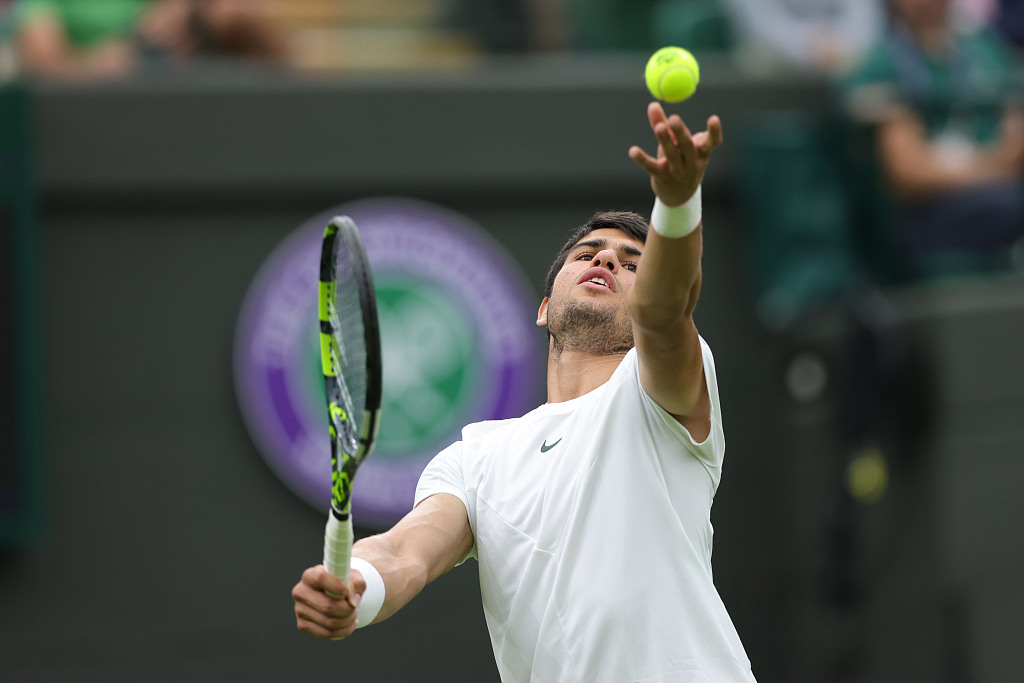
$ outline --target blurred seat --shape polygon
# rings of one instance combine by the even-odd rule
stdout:
[[[651,13],[652,36],[654,45],[676,45],[684,47],[692,52],[726,52],[734,47],[734,36],[733,27],[727,14],[717,0],[659,0],[654,6]]]
[[[718,0],[568,0],[575,46],[582,49],[627,50],[652,50],[665,45],[677,45],[696,52],[726,50],[732,46],[732,32],[729,18]]]
[[[473,39],[465,33],[443,26],[443,19],[448,6],[445,0],[264,0],[264,9],[270,21],[284,32],[288,60],[299,69],[314,72],[333,72],[341,70],[395,70],[448,68],[462,65],[479,51]]]
[[[738,185],[744,233],[751,270],[751,282],[759,317],[767,326],[778,329],[788,326],[805,314],[830,303],[846,291],[855,272],[855,260],[851,242],[848,204],[842,183],[842,174],[827,146],[828,124],[819,117],[802,111],[783,111],[754,114],[742,124],[738,140]]]

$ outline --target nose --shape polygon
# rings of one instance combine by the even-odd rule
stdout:
[[[604,249],[595,254],[592,263],[598,267],[604,267],[614,273],[619,265],[614,251],[610,249]]]

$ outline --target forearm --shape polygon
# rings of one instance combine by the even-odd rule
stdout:
[[[1009,169],[1002,166],[990,155],[977,150],[967,152],[963,158],[950,160],[933,150],[923,150],[921,154],[908,157],[888,166],[888,177],[896,194],[901,198],[912,201],[945,194],[957,190],[966,189],[1013,178],[1015,174]]]
[[[385,590],[384,602],[374,622],[378,622],[391,616],[407,604],[429,583],[448,571],[464,558],[473,546],[473,538],[464,506],[457,498],[441,494],[429,498],[386,533],[362,539],[353,546],[353,555],[369,562],[383,579]]]
[[[705,422],[707,403],[699,338],[692,317],[701,288],[702,226],[683,237],[667,237],[654,230],[649,233],[634,285],[630,293],[630,311],[633,321],[636,346],[641,358],[641,381],[648,394],[666,410],[677,417],[694,418],[682,421],[696,438],[702,438],[707,426]]]
[[[670,332],[692,315],[700,292],[701,280],[702,229],[699,224],[690,234],[680,237],[665,237],[654,228],[649,232],[643,254],[638,264],[636,281],[629,294],[630,313],[635,325],[649,333]]]
[[[1012,163],[1005,151],[1007,147],[1002,142],[986,149],[965,144],[961,147],[942,146],[926,139],[920,124],[908,116],[887,123],[879,130],[878,141],[879,155],[888,180],[895,194],[905,200],[912,201],[1020,176],[1019,164]]]
[[[30,73],[44,76],[60,75],[71,69],[76,60],[60,24],[48,16],[42,16],[24,25],[18,37],[18,51],[24,66]]]
[[[353,546],[353,555],[370,563],[383,579],[385,590],[385,599],[377,615],[373,621],[377,623],[393,615],[415,597],[428,583],[428,573],[422,562],[404,555],[387,539],[386,535],[367,537]]]
[[[639,363],[640,382],[648,396],[683,424],[699,442],[710,432],[710,404],[704,376],[700,340],[692,317],[701,288],[702,225],[700,207],[700,188],[710,155],[722,142],[722,126],[718,116],[709,116],[706,130],[693,134],[678,115],[667,116],[659,103],[648,105],[648,118],[659,145],[657,156],[653,158],[637,146],[630,147],[629,156],[650,175],[651,188],[658,200],[635,280],[627,298]]]

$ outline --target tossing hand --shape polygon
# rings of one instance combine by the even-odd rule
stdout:
[[[710,155],[722,142],[722,125],[718,116],[711,116],[707,121],[707,130],[693,134],[677,114],[667,117],[660,103],[652,102],[648,107],[647,112],[651,127],[658,141],[657,157],[652,157],[635,145],[629,149],[629,157],[650,175],[652,191],[666,206],[678,206],[687,201],[701,184]]]

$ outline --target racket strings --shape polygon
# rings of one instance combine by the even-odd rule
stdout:
[[[336,437],[343,439],[347,452],[354,453],[358,445],[359,415],[347,381],[335,381],[332,388],[336,395],[331,398],[342,410],[342,414],[332,414],[331,419],[336,432]],[[337,334],[332,334],[332,342],[330,346],[331,363],[333,370],[334,378],[345,378],[344,371],[351,361],[342,337]],[[337,309],[333,301],[328,301],[328,308],[332,329],[337,330],[341,329]]]
[[[367,382],[366,364],[367,356],[359,284],[350,253],[346,249],[344,240],[338,239],[334,273],[334,296],[328,306],[333,331],[332,357],[337,352],[337,357],[332,359],[335,375],[338,379],[339,401],[347,414],[348,428],[352,433],[346,435],[346,445],[351,455],[356,455],[358,440],[364,418],[362,407],[366,402]]]

